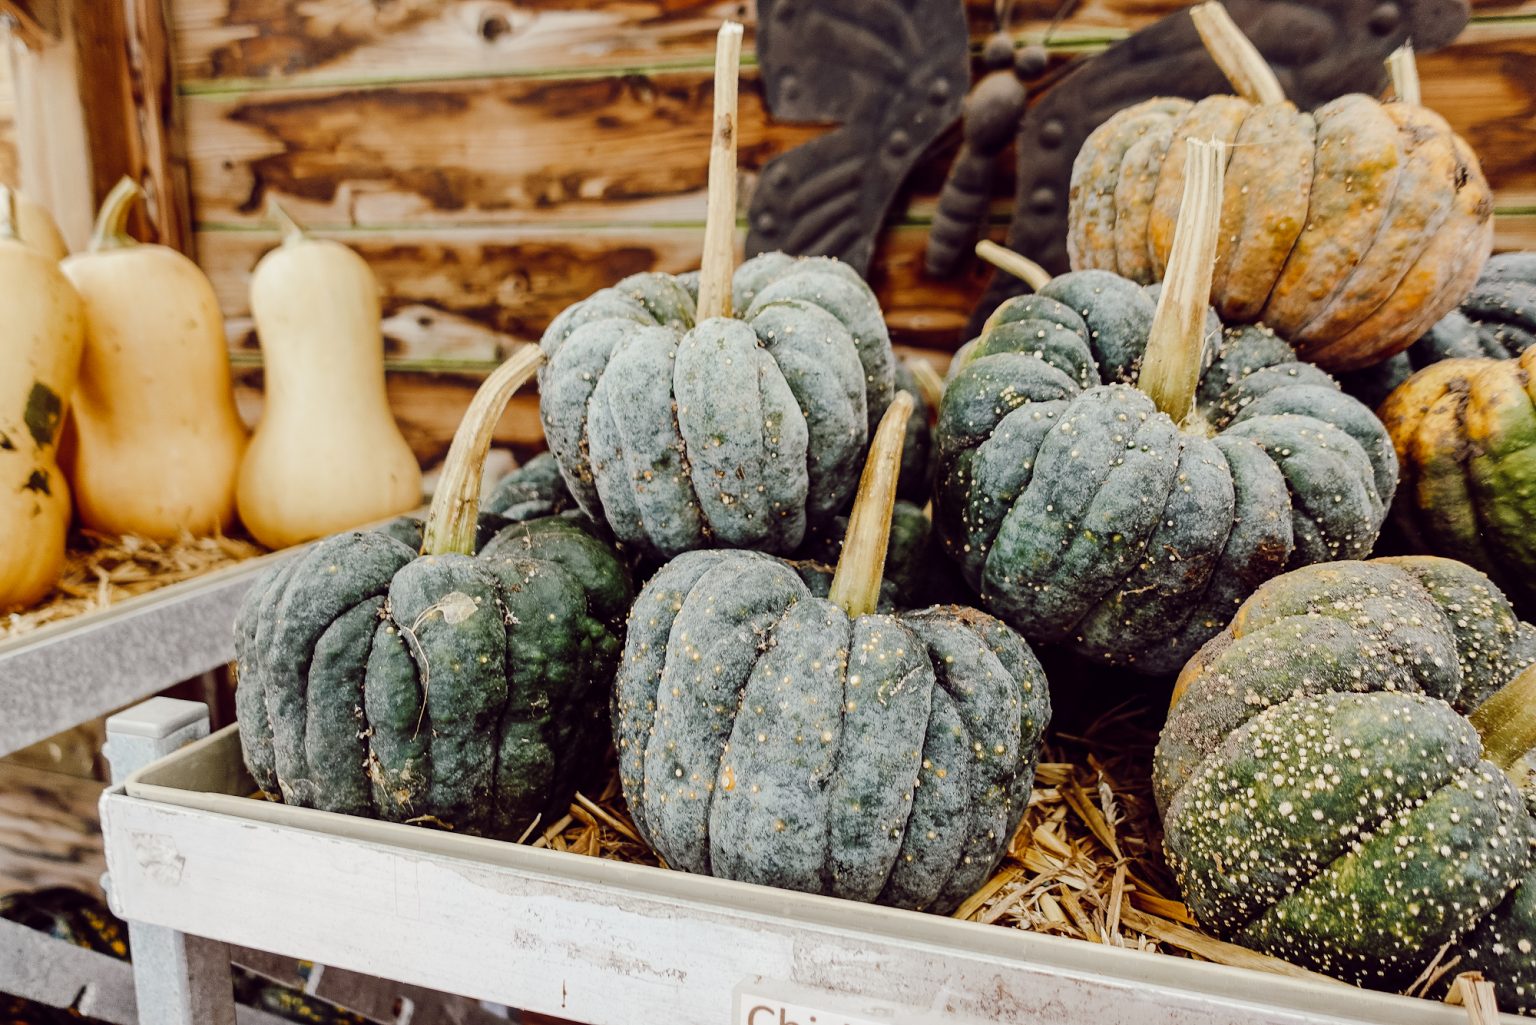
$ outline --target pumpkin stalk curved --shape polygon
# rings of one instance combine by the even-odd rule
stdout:
[[[422,555],[474,554],[480,491],[485,461],[495,427],[512,395],[531,377],[545,359],[538,345],[526,345],[489,375],[476,393],[455,434],[426,520],[421,551]]]
[[[841,556],[838,561],[828,598],[852,619],[875,612],[883,577],[907,423],[915,406],[911,393],[900,391],[895,397],[880,421],[865,464],[849,519]]]
[[[732,311],[732,281],[735,243],[737,150],[737,103],[739,64],[743,30],[741,24],[727,20],[718,32],[714,76],[714,102],[704,241],[696,319],[702,321],[711,317],[729,317]]]
[[[1209,0],[1190,9],[1191,18],[1207,51],[1229,81],[1238,95],[1258,104],[1279,104],[1286,100],[1284,92],[1276,76],[1263,57],[1232,19],[1230,15],[1217,0]]]
[[[113,188],[103,201],[97,216],[89,246],[91,252],[130,247],[139,244],[127,231],[127,219],[136,201],[145,198],[146,194],[140,183],[125,175]]]
[[[1190,139],[1185,185],[1167,270],[1156,309],[1137,386],[1154,401],[1157,407],[1181,426],[1191,414],[1202,366],[1205,324],[1216,254],[1222,199],[1225,146],[1222,142]]]
[[[1532,664],[1492,695],[1470,714],[1469,719],[1483,740],[1485,757],[1513,775],[1525,757],[1536,749],[1536,664]]]
[[[977,242],[975,249],[976,255],[994,267],[1022,280],[1034,291],[1038,291],[1050,282],[1052,276],[1045,268],[1017,252],[990,240],[984,239]]]

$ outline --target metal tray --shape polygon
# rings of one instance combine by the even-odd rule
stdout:
[[[227,663],[233,657],[233,618],[243,595],[260,572],[302,550],[295,548],[264,555],[122,601],[106,609],[46,625],[24,635],[0,641],[0,756]]]
[[[1441,1004],[904,911],[252,800],[234,726],[155,763],[103,795],[102,821],[115,908],[124,918],[597,1025],[724,1025],[851,1025],[997,1021],[1105,1025],[1464,1025],[1466,1012]]]

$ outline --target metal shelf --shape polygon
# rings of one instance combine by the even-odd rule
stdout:
[[[207,941],[249,946],[596,1025],[673,1022],[679,1025],[764,1025],[780,1016],[751,1008],[791,1006],[797,1022],[966,1023],[1000,1021],[1111,1025],[1464,1025],[1466,1012],[1441,1004],[919,914],[251,800],[232,727],[160,761],[104,794],[101,812],[115,908],[123,917]]]
[[[299,549],[290,549],[249,560],[123,601],[110,607],[0,642],[0,756],[227,663],[233,656],[233,620],[238,604],[255,578],[272,564],[292,556]]]

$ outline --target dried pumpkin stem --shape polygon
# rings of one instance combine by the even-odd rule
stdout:
[[[911,359],[907,365],[916,383],[919,392],[925,404],[933,411],[937,411],[942,403],[945,387],[944,379],[927,359],[919,357]]]
[[[1388,56],[1386,63],[1397,100],[1406,104],[1421,105],[1420,81],[1411,41],[1406,41]]]
[[[1530,753],[1536,749],[1536,664],[1532,664],[1493,695],[1469,715],[1470,721],[1483,739],[1485,757],[1506,770],[1512,770]]]
[[[900,391],[881,418],[864,467],[828,598],[852,617],[870,614],[876,609],[883,576],[907,424],[915,405],[911,393]]]
[[[107,195],[98,212],[88,250],[94,252],[137,245],[137,241],[128,234],[126,225],[128,216],[135,202],[145,197],[145,192],[138,182],[125,175]]]
[[[696,320],[729,316],[732,311],[732,276],[734,271],[736,203],[737,147],[737,102],[739,63],[743,29],[739,23],[727,21],[718,32],[714,77],[714,112],[709,164],[706,221]]]
[[[1215,258],[1222,199],[1225,147],[1221,142],[1191,139],[1182,199],[1167,267],[1137,386],[1177,423],[1184,423],[1192,411],[1201,368],[1205,340],[1204,335]]]
[[[283,245],[290,245],[304,239],[306,234],[303,228],[274,197],[269,199],[269,209],[283,236]]]
[[[495,428],[509,400],[519,387],[531,377],[545,358],[538,345],[528,343],[488,376],[477,391],[454,435],[426,521],[422,549],[422,555],[473,554],[484,465]]]
[[[1494,984],[1486,980],[1480,971],[1468,971],[1459,974],[1445,999],[1446,1004],[1465,1007],[1471,1025],[1497,1025],[1501,1017],[1498,1009]]]
[[[994,267],[1022,280],[1033,290],[1037,292],[1052,280],[1052,275],[1037,263],[1018,253],[992,241],[984,239],[975,244],[975,252],[980,258]]]
[[[1257,104],[1266,105],[1283,103],[1286,98],[1278,80],[1266,61],[1219,2],[1209,0],[1190,9],[1191,17],[1207,51],[1239,95]]]

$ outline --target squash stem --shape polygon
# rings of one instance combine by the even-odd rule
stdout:
[[[1052,275],[1041,266],[1021,254],[989,240],[984,239],[976,243],[975,249],[976,255],[994,267],[1022,280],[1036,293],[1052,280]]]
[[[734,272],[737,169],[737,103],[739,64],[743,30],[741,24],[727,20],[718,32],[714,76],[714,102],[704,242],[696,319],[700,322],[711,317],[729,317],[733,309],[732,278]]]
[[[1218,141],[1190,140],[1182,200],[1167,268],[1137,385],[1157,406],[1178,424],[1185,424],[1193,410],[1205,343],[1204,334],[1214,266],[1222,199],[1225,146]]]
[[[0,184],[0,238],[12,240],[21,240],[15,190],[8,186]]]
[[[495,428],[510,398],[533,374],[545,359],[538,345],[528,343],[488,376],[476,393],[454,435],[426,521],[421,553],[425,555],[474,554],[480,494],[484,465]]]
[[[282,244],[286,246],[301,241],[305,238],[305,233],[302,227],[275,198],[271,197],[268,202],[269,209],[283,236]]]
[[[921,397],[929,410],[936,414],[942,403],[945,389],[944,379],[926,358],[916,357],[908,361],[908,367],[915,381]]]
[[[1515,769],[1527,755],[1536,750],[1536,663],[1528,667],[1471,713],[1469,719],[1483,739],[1485,757],[1507,771]]]
[[[1400,102],[1416,105],[1421,105],[1421,90],[1419,77],[1411,41],[1406,41],[1388,56],[1386,63],[1396,98]]]
[[[127,232],[127,218],[135,202],[145,197],[145,192],[138,182],[124,175],[104,199],[97,216],[89,246],[91,252],[127,247],[139,244]]]
[[[1278,80],[1266,61],[1217,0],[1209,0],[1190,9],[1191,17],[1207,51],[1240,96],[1256,104],[1269,105],[1283,103],[1286,98]]]
[[[900,391],[895,397],[881,419],[864,466],[828,598],[851,617],[871,614],[877,606],[884,569],[907,424],[915,404],[910,392]]]

